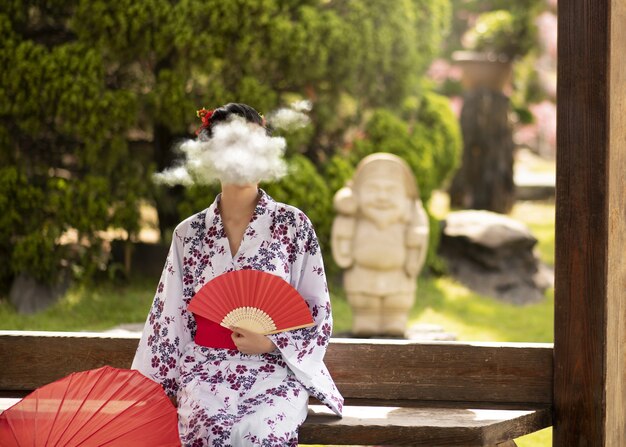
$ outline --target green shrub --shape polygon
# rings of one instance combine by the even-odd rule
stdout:
[[[0,168],[0,207],[3,211],[0,215],[0,255],[4,261],[0,265],[0,282],[3,292],[7,292],[13,278],[20,268],[25,265],[31,272],[30,263],[35,258],[40,261],[33,264],[39,269],[33,273],[46,277],[56,270],[58,261],[49,257],[54,253],[45,251],[42,257],[37,257],[37,247],[43,245],[46,235],[34,230],[38,227],[37,222],[42,219],[44,211],[44,197],[41,189],[29,183],[27,177],[14,166]],[[25,254],[21,258],[13,256],[16,250]]]
[[[356,142],[352,157],[353,162],[357,162],[364,157],[374,152],[388,152],[399,156],[408,163],[416,177],[422,201],[427,204],[434,189],[441,187],[451,176],[458,164],[461,151],[461,141],[459,125],[450,108],[447,98],[433,93],[426,93],[418,105],[412,106],[408,105],[398,114],[386,109],[378,109],[373,115],[366,125],[366,138]]]
[[[337,153],[330,158],[328,162],[323,165],[323,176],[328,186],[331,195],[334,195],[338,190],[346,185],[346,182],[352,178],[355,168],[355,164],[351,162],[348,156]]]
[[[122,226],[126,221],[129,229],[136,228],[138,217],[138,207],[116,202],[106,178],[90,174],[82,179],[67,179],[55,177],[28,176],[14,165],[0,169],[0,207],[5,211],[0,218],[0,251],[4,260],[0,273],[0,281],[4,294],[8,291],[12,278],[24,272],[44,283],[52,284],[59,280],[62,269],[69,269],[74,275],[89,279],[97,270],[105,268],[101,235],[110,225]],[[70,228],[76,236],[67,241]]]
[[[528,23],[527,17],[523,15],[516,15],[506,10],[497,10],[480,14],[474,26],[468,30],[464,38],[468,49],[476,51],[487,52],[505,56],[510,60],[526,55],[536,43],[535,38],[534,27]]]
[[[0,81],[0,159],[4,167],[0,173],[0,189],[4,201],[2,226],[2,255],[8,265],[2,267],[0,295],[6,294],[12,278],[23,271],[46,283],[53,283],[59,278],[60,270],[66,268],[87,277],[102,266],[100,233],[112,226],[123,226],[130,231],[136,231],[138,216],[137,199],[146,192],[140,177],[141,166],[129,153],[125,133],[132,123],[135,111],[133,97],[127,92],[107,89],[102,55],[96,50],[76,41],[63,42],[48,46],[30,39],[23,29],[0,10],[0,26],[8,37],[0,42],[0,59],[4,68]],[[78,236],[78,244],[67,245],[63,237],[72,228]],[[48,17],[51,24],[57,19],[64,21],[63,12],[59,12],[60,17]]]
[[[428,174],[432,177],[435,188],[441,188],[452,176],[459,164],[462,151],[462,139],[458,121],[451,109],[448,98],[431,92],[426,92],[423,97],[418,107],[405,107],[404,116],[415,121],[414,136],[421,140],[424,145],[423,151],[432,153],[432,172]]]

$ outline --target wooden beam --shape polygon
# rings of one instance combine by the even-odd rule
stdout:
[[[610,13],[609,106],[609,163],[608,172],[609,194],[608,212],[609,216],[607,313],[606,378],[607,414],[605,424],[605,430],[608,446],[626,446],[626,262],[626,2],[622,0],[612,0]]]
[[[510,440],[551,426],[551,408],[543,408],[519,410],[505,409],[477,409],[471,406],[459,406],[452,408],[425,407],[355,406],[345,406],[343,418],[339,418],[326,407],[319,405],[309,405],[308,417],[299,432],[299,441],[308,444],[354,445],[355,441],[364,445],[378,444],[399,446],[403,445],[433,447],[457,446],[472,447],[515,447],[515,443]],[[0,413],[9,408],[20,399],[0,399]]]
[[[513,447],[516,445],[505,441],[546,428],[551,425],[551,413],[549,408],[533,410],[486,410],[461,407],[455,409],[388,407],[345,407],[343,418],[337,418],[326,407],[311,405],[305,424],[300,428],[299,439],[302,443],[341,445],[370,445],[419,446],[427,447],[458,446],[468,447],[489,446]]]
[[[573,0],[559,3],[558,45],[557,130],[557,173],[555,307],[554,445],[558,447],[593,446],[626,446],[625,406],[625,378],[626,309],[624,303],[626,288],[626,263],[624,253],[626,249],[626,39],[624,28],[626,24],[626,8],[624,0]]]
[[[552,346],[547,344],[438,342],[424,343],[406,341],[333,339],[328,349],[325,361],[339,389],[347,399],[396,400],[413,400],[422,402],[461,401],[467,405],[519,403],[531,407],[543,406],[548,408],[552,402]],[[0,391],[27,391],[60,378],[72,372],[100,367],[106,364],[117,367],[129,368],[138,342],[138,335],[122,336],[102,334],[0,331]]]
[[[428,343],[389,341],[359,341],[338,339],[332,343],[327,353],[326,362],[338,387],[346,397],[365,399],[404,399],[426,401],[455,401],[493,403],[513,402],[552,405],[551,390],[552,350],[551,345],[503,343]]]

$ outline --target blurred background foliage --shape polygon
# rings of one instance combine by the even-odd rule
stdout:
[[[423,201],[452,174],[460,152],[459,130],[446,98],[434,94],[423,76],[448,32],[452,8],[449,0],[176,0],[6,0],[0,6],[0,64],[0,195],[3,212],[0,221],[1,290],[4,296],[14,276],[24,272],[52,284],[64,268],[86,279],[104,268],[102,251],[107,229],[124,229],[128,240],[134,240],[139,230],[139,205],[146,202],[157,208],[162,239],[167,239],[173,227],[183,218],[210,205],[216,187],[170,188],[152,186],[151,174],[172,165],[176,155],[173,149],[179,140],[194,136],[196,108],[217,106],[232,101],[248,103],[263,113],[303,98],[312,102],[311,127],[287,136],[292,174],[276,184],[266,186],[270,195],[306,210],[316,227],[331,265],[328,243],[332,216],[332,196],[348,177],[359,158],[374,151],[391,151],[405,157],[416,172]]]
[[[548,6],[545,0],[520,0],[513,2],[505,0],[452,0],[454,10],[458,13],[453,16],[451,38],[446,41],[445,47],[448,52],[463,48],[480,51],[488,51],[500,54],[504,54],[511,59],[522,58],[537,47],[537,31],[535,21],[536,17]]]
[[[486,52],[515,62],[513,81],[510,90],[506,93],[510,96],[515,114],[514,119],[521,124],[530,124],[537,120],[546,122],[546,115],[539,117],[537,112],[531,106],[547,100],[553,103],[556,99],[556,0],[520,0],[513,2],[506,0],[451,0],[452,13],[449,37],[442,42],[439,61],[450,61],[453,52],[463,50]],[[441,71],[437,77],[435,90],[444,95],[452,97],[461,93],[462,89],[459,75],[450,70],[442,77]],[[553,79],[546,79],[551,73],[555,72]]]

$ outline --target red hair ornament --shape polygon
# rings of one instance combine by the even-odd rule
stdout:
[[[198,118],[200,118],[202,123],[200,127],[196,130],[195,134],[198,135],[204,129],[206,129],[210,127],[211,123],[211,119],[214,112],[214,109],[208,110],[204,108],[203,108],[198,110],[197,111],[196,113]]]

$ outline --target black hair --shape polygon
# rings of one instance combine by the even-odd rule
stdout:
[[[271,133],[271,129],[266,125],[262,116],[252,107],[246,104],[240,103],[229,103],[214,110],[210,120],[210,126],[202,128],[198,135],[198,139],[207,139],[212,137],[212,129],[217,124],[228,120],[234,115],[244,118],[248,122],[257,124],[265,129],[268,135]]]

